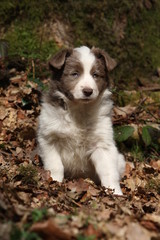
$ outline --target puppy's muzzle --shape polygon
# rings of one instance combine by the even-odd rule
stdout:
[[[93,91],[93,89],[91,88],[87,88],[87,87],[82,90],[82,91],[85,97],[90,97],[92,95]]]

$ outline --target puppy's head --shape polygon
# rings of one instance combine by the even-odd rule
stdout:
[[[70,100],[75,101],[80,101],[86,103],[97,99],[100,94],[108,87],[109,83],[108,76],[108,72],[112,70],[116,66],[116,62],[104,51],[100,49],[96,48],[89,49],[88,47],[83,46],[83,47],[72,49],[66,49],[61,51],[51,58],[49,62],[50,69],[52,69],[54,85],[56,81],[56,83],[58,90],[65,94]]]

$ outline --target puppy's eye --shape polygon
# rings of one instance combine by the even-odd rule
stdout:
[[[76,78],[80,75],[79,74],[78,72],[74,72],[70,74],[72,75],[70,76],[74,76],[72,77]]]
[[[99,75],[97,73],[93,73],[93,78],[98,78]]]

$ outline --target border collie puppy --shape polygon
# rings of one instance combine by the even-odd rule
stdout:
[[[116,64],[114,60],[105,52],[97,48],[88,49],[90,48],[83,46],[79,48],[62,50],[50,59],[49,64],[52,74],[52,78],[50,82],[50,87],[48,93],[44,96],[42,106],[41,113],[39,117],[38,139],[39,149],[39,153],[42,159],[45,169],[50,170],[53,180],[61,182],[64,177],[73,178],[88,177],[97,183],[101,183],[104,187],[113,189],[115,194],[122,195],[119,181],[124,170],[125,164],[124,157],[117,150],[113,137],[113,131],[111,119],[112,102],[110,99],[111,93],[108,88],[109,86],[108,72],[112,70]]]

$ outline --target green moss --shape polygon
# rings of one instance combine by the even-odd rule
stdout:
[[[37,184],[38,180],[38,172],[36,168],[37,167],[35,167],[31,164],[29,164],[26,166],[21,165],[19,168],[19,173],[21,177],[23,183],[26,184]]]
[[[33,224],[35,222],[42,221],[47,215],[47,209],[45,208],[41,209],[34,209],[32,212],[32,218]]]
[[[145,187],[148,191],[152,191],[155,190],[159,195],[160,193],[160,180],[158,179],[150,179],[146,185]]]
[[[136,69],[137,76],[138,74],[139,76],[140,72],[143,76],[149,73],[154,71],[159,65],[160,67],[160,57],[159,59],[160,51],[160,33],[159,29],[160,15],[159,16],[160,5],[158,1],[157,1],[156,5],[152,7],[152,8],[148,10],[145,8],[141,9],[140,13],[136,16],[136,20],[135,18],[128,18],[128,25],[126,30],[127,38],[125,38],[125,43],[128,48],[128,52],[130,61],[132,61],[132,67],[131,72]],[[143,68],[144,70],[143,75],[141,72]]]
[[[123,145],[123,146],[124,151],[128,151],[131,156],[135,161],[140,162],[144,162],[146,158],[145,157],[145,150],[142,145],[141,142],[133,139],[128,139],[130,140]],[[122,146],[120,146],[121,147],[122,149]],[[149,151],[148,154],[149,156]]]
[[[50,56],[51,52],[53,53],[57,51],[58,49],[54,41],[50,41],[44,40],[42,35],[39,34],[37,30],[41,27],[41,23],[44,19],[48,18],[48,13],[53,10],[53,4],[49,1],[45,1],[46,3],[44,5],[44,1],[40,0],[41,1],[31,1],[30,4],[27,0],[21,1],[16,1],[10,0],[4,1],[2,0],[0,4],[0,26],[5,27],[5,33],[4,38],[8,41],[9,45],[9,55],[18,55],[30,58],[46,59]]]
[[[131,91],[113,90],[114,100],[114,101],[118,106],[123,107],[127,105],[136,106],[137,108],[137,104],[139,104],[140,103],[142,99],[147,99],[143,102],[145,103],[141,106],[145,107],[145,104],[148,105],[152,102],[158,106],[156,107],[160,106],[159,100],[160,98],[160,92],[157,91],[153,92],[143,91],[145,92],[135,91]]]
[[[155,101],[156,104],[157,102],[160,107],[160,92],[156,91],[158,92],[152,92],[148,95]]]
[[[28,231],[21,229],[14,224],[12,224],[12,228],[10,236],[10,240],[23,240],[21,239],[28,240],[42,240],[42,239],[37,233]]]
[[[96,236],[94,235],[86,236],[82,235],[78,235],[77,238],[77,240],[95,240],[96,238]]]
[[[134,81],[139,77],[147,77],[154,74],[157,67],[160,66],[160,13],[160,1],[139,1],[135,0],[131,1],[127,0],[118,1],[106,0],[99,1],[93,0],[88,0],[84,1],[80,0],[75,1],[69,0],[64,1],[54,0],[26,1],[2,0],[0,3],[0,28],[5,26],[6,34],[4,37],[9,41],[10,49],[10,54],[18,54],[27,57],[46,59],[50,54],[55,52],[58,48],[55,43],[42,38],[37,31],[45,21],[56,21],[57,19],[66,23],[68,22],[72,28],[72,42],[74,46],[84,45],[93,46],[97,46],[108,51],[109,54],[117,60],[118,66],[113,75],[117,82],[124,82],[127,86],[133,85]],[[116,35],[115,24],[119,24],[116,29],[121,29],[122,18],[126,22],[126,26],[121,31],[123,36],[118,39]]]
[[[137,105],[137,104],[141,98],[141,93],[136,91],[120,91],[122,90],[118,91],[116,90],[115,92],[114,90],[115,101],[118,106],[123,107],[130,104],[130,105],[134,106],[132,105]]]
[[[16,55],[16,54],[24,57],[33,58],[45,59],[49,57],[50,56],[50,52],[54,52],[53,53],[57,50],[56,43],[55,45],[54,41],[41,41],[40,37],[36,34],[35,29],[34,31],[31,27],[24,24],[25,25],[19,25],[14,27],[12,31],[9,31],[6,35],[6,40],[8,41],[9,45],[9,55]]]

